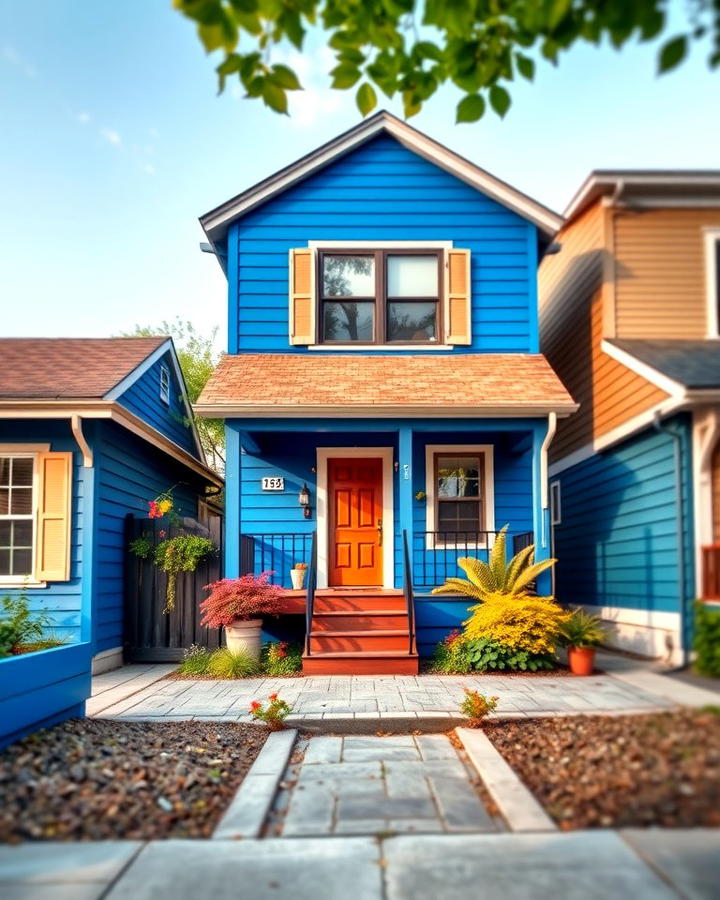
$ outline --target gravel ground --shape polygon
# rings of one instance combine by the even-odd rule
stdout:
[[[720,715],[714,712],[687,710],[679,712],[638,716],[558,718],[511,722],[490,722],[484,727],[489,737],[563,830],[597,827],[665,826],[670,827],[720,826]]]
[[[71,721],[40,731],[0,752],[0,842],[18,842],[24,840],[80,840],[209,837],[269,734],[265,727],[235,723],[139,723],[84,719]]]

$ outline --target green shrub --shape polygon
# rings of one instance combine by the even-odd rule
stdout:
[[[302,666],[301,650],[299,646],[285,642],[273,642],[263,646],[262,657],[262,668],[264,673],[273,676],[281,676],[290,675],[301,670]]]
[[[438,643],[434,651],[431,671],[438,674],[467,674],[470,670],[470,663],[467,653],[467,645],[459,631],[454,631],[442,641]]]
[[[554,655],[549,653],[542,654],[532,653],[528,650],[516,649],[500,643],[488,637],[483,637],[465,643],[464,650],[471,670],[484,672],[489,671],[530,671],[551,670],[555,668],[556,662]]]
[[[695,665],[699,673],[713,677],[720,677],[720,610],[711,608],[705,604],[698,602],[696,606],[694,648],[697,655]]]
[[[259,674],[260,668],[259,662],[246,652],[240,652],[234,653],[225,647],[213,652],[210,657],[207,672],[211,676],[218,678],[242,678]]]
[[[183,659],[178,670],[180,674],[187,675],[207,675],[208,669],[211,657],[211,653],[208,649],[192,643],[189,649],[184,651]]]
[[[9,655],[18,651],[24,645],[34,644],[43,641],[43,628],[50,624],[50,619],[47,612],[31,613],[28,599],[25,595],[13,596],[6,595],[1,601],[2,609],[0,613],[0,657]],[[38,649],[46,649],[45,646]]]

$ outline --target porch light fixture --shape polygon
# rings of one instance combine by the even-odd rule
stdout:
[[[310,492],[305,482],[299,493],[298,498],[299,505],[303,508],[303,512],[304,518],[308,519],[311,518],[310,497]]]

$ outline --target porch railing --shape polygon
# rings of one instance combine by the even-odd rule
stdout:
[[[270,577],[271,583],[287,588],[292,588],[290,571],[296,563],[304,562],[308,565],[311,556],[314,533],[272,533],[242,534],[240,540],[240,552],[241,574],[258,574],[267,570],[273,573]]]
[[[415,617],[412,564],[407,531],[403,529],[403,591],[407,610],[409,639],[408,652],[411,656],[413,652],[415,641]]]
[[[462,572],[458,569],[457,558],[467,556],[487,560],[487,555],[500,531],[426,531],[415,533],[413,541],[414,582],[415,586],[427,589],[443,585],[448,577],[462,576]],[[507,534],[513,555],[534,542],[533,532],[519,532]]]
[[[707,600],[720,600],[720,543],[716,544],[708,545],[702,547],[702,599]]]
[[[310,561],[308,569],[307,578],[306,611],[306,643],[305,648],[307,657],[311,655],[311,638],[314,608],[314,603],[317,580],[317,534],[314,530],[311,537],[311,544]]]

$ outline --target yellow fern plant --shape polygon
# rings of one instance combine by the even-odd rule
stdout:
[[[462,594],[481,601],[488,595],[492,593],[512,596],[530,593],[530,586],[540,573],[554,565],[556,559],[549,559],[534,563],[535,544],[530,545],[517,553],[508,564],[506,554],[507,524],[497,535],[489,555],[488,563],[472,557],[462,557],[458,559],[458,566],[467,574],[467,579],[456,577],[447,578],[445,584],[432,590],[434,594]]]
[[[470,608],[471,617],[464,622],[465,628],[463,637],[467,642],[482,638],[489,638],[507,647],[536,654],[553,653],[557,637],[564,623],[569,619],[571,614],[562,609],[551,597],[540,597],[524,592],[511,593],[495,591],[484,594],[482,602]]]

